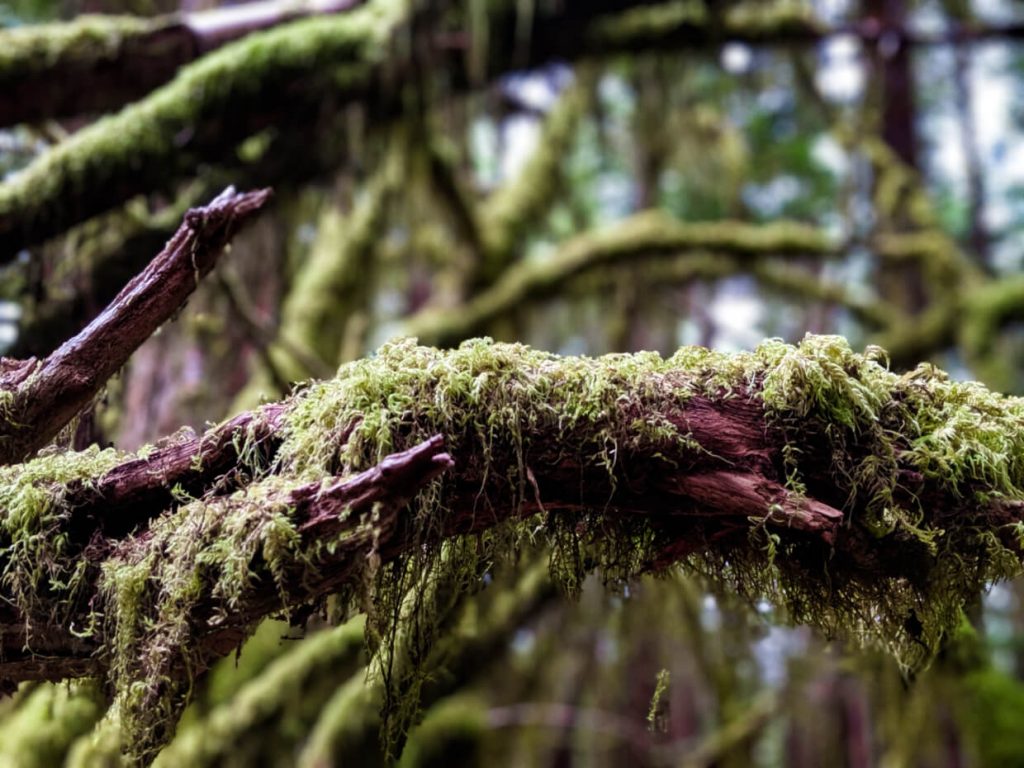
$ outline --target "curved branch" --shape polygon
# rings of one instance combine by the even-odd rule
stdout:
[[[675,257],[686,252],[713,253],[753,262],[768,255],[813,255],[832,258],[841,252],[839,244],[817,229],[796,223],[777,222],[760,226],[730,221],[703,223],[683,223],[660,211],[647,211],[628,218],[602,231],[581,235],[568,242],[549,258],[519,263],[510,269],[490,288],[475,296],[456,312],[427,309],[406,320],[404,332],[429,344],[448,346],[477,333],[492,320],[528,302],[542,299],[563,289],[566,281],[598,268],[658,257]],[[710,264],[711,274],[719,274],[721,270]]]

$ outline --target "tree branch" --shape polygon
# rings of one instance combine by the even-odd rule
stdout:
[[[129,16],[84,15],[68,23],[50,23],[0,31],[0,127],[18,123],[108,111],[136,99],[171,80],[180,67],[214,49],[253,32],[306,16],[350,11],[361,0],[318,0],[299,4],[285,0],[266,0],[239,6],[146,19]]]
[[[108,380],[155,330],[175,313],[210,270],[236,232],[264,206],[270,195],[269,190],[239,193],[230,188],[206,206],[189,210],[176,234],[148,267],[127,285],[102,314],[86,328],[42,361],[3,359],[0,377],[4,417],[0,423],[0,464],[21,461],[52,440],[91,400]]]
[[[493,286],[470,299],[457,313],[428,308],[406,320],[405,332],[430,344],[445,346],[454,344],[479,332],[492,320],[528,302],[542,299],[564,289],[567,281],[594,270],[643,259],[675,257],[685,253],[711,253],[753,261],[771,255],[811,255],[831,258],[841,252],[841,246],[816,228],[788,222],[755,225],[733,222],[683,223],[661,212],[647,211],[630,217],[601,231],[581,235],[567,242],[552,256],[542,261],[524,262],[511,266]]]

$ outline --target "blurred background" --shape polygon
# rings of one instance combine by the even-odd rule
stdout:
[[[450,3],[462,26],[451,33],[472,82],[446,77],[443,60],[394,86],[401,108],[377,109],[372,98],[337,106],[325,94],[315,115],[273,124],[235,142],[230,159],[202,157],[151,190],[20,251],[0,274],[0,345],[12,356],[44,355],[85,325],[161,247],[187,208],[229,183],[276,187],[275,207],[244,233],[178,316],[140,348],[73,439],[134,450],[188,425],[197,430],[365,355],[399,334],[446,347],[480,334],[571,355],[656,349],[665,356],[686,343],[739,351],[775,335],[796,342],[807,332],[843,334],[856,348],[881,343],[897,371],[924,360],[1012,395],[1024,392],[1024,3],[1007,0],[847,0],[661,3],[645,24],[694,22],[687,34],[620,44],[614,34],[633,34],[625,20],[588,52],[489,75],[486,0]],[[716,591],[698,576],[670,571],[613,593],[589,581],[575,602],[554,593],[534,555],[523,553],[520,566],[488,573],[486,588],[455,603],[421,695],[424,709],[403,753],[404,764],[563,766],[1024,766],[1024,593],[1020,582],[994,585],[934,665],[910,682],[882,652],[851,648],[793,626],[767,604],[749,605]],[[376,711],[354,706],[365,666],[358,616],[336,629],[314,619],[302,643],[286,624],[268,621],[244,648],[198,681],[194,702],[162,759],[166,765],[380,765]],[[114,765],[93,731],[106,706],[93,686],[37,684],[0,703],[0,765]],[[153,17],[210,10],[203,0],[10,0],[0,3],[0,23],[12,28],[97,13]],[[16,122],[0,130],[0,174],[9,179],[94,121],[96,113]],[[519,16],[537,11],[529,0],[516,4]]]

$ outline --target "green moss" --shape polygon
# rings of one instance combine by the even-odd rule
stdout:
[[[298,549],[299,535],[290,509],[281,501],[289,486],[278,478],[268,478],[224,499],[193,501],[151,523],[147,540],[128,543],[102,565],[101,593],[106,610],[104,630],[115,697],[126,739],[135,757],[149,756],[167,739],[183,705],[194,670],[200,662],[194,613],[202,601],[217,608],[205,622],[214,626],[238,609],[240,602],[260,577],[252,565],[258,561],[263,564],[262,573],[282,587],[286,570],[311,566],[311,560]]]
[[[105,703],[100,688],[94,681],[70,684],[41,684],[18,706],[17,710],[4,718],[0,733],[0,764],[16,765],[20,768],[47,768],[62,764],[66,753],[77,738],[91,730],[104,711]]]
[[[386,220],[384,215],[397,181],[394,168],[385,167],[376,176],[350,216],[346,217],[334,206],[327,207],[318,218],[316,238],[298,273],[282,308],[281,332],[313,352],[332,371],[337,364],[347,324],[355,313],[365,308],[368,301],[368,288],[373,272],[373,257]],[[294,366],[288,373],[302,374],[301,368],[296,370]],[[294,379],[306,378],[295,374]]]
[[[726,14],[726,33],[741,35],[745,39],[777,39],[788,34],[812,34],[825,31],[817,21],[812,8],[805,4],[782,1],[769,4],[749,1],[733,3]]]
[[[266,108],[267,94],[288,92],[288,84],[301,80],[309,92],[367,80],[374,66],[387,56],[389,37],[406,13],[405,0],[377,0],[348,13],[301,20],[249,36],[210,53],[181,70],[175,79],[139,102],[85,127],[0,185],[0,221],[10,230],[15,220],[32,221],[34,226],[56,221],[58,229],[70,223],[65,212],[70,203],[93,189],[121,186],[126,179],[148,179],[158,185],[167,183],[167,175],[184,164],[191,170],[194,164],[180,138],[193,135],[195,126],[221,121],[224,115],[241,115],[256,107]]]
[[[12,597],[25,617],[28,642],[31,646],[32,624],[37,621],[44,624],[66,625],[89,589],[86,577],[86,560],[75,556],[64,528],[72,512],[61,504],[68,485],[78,482],[87,484],[123,460],[125,456],[113,450],[102,451],[95,447],[82,452],[52,453],[18,465],[0,467],[0,574],[4,592]],[[72,627],[72,631],[88,631],[88,627]]]
[[[271,745],[278,751],[292,749],[341,678],[359,674],[354,667],[363,647],[364,617],[358,617],[341,626],[322,631],[308,638],[271,664],[206,716],[179,730],[179,734],[161,753],[154,765],[179,766],[248,765],[266,759]],[[270,740],[266,736],[267,730],[274,735]]]
[[[545,120],[536,148],[516,178],[498,189],[485,203],[480,213],[482,233],[486,243],[482,279],[482,285],[489,285],[519,255],[528,229],[547,214],[565,186],[563,165],[569,153],[579,125],[593,102],[593,83],[591,77],[584,77],[583,81],[575,84],[564,94]]]
[[[618,457],[635,450],[645,455],[698,456],[701,449],[667,422],[637,420],[635,413],[665,414],[695,395],[762,398],[768,423],[785,436],[784,461],[792,488],[804,488],[803,467],[821,461],[800,451],[823,443],[830,457],[825,466],[838,505],[858,515],[853,522],[874,538],[899,540],[928,561],[928,576],[913,583],[846,572],[822,583],[781,552],[729,552],[729,561],[707,560],[690,564],[753,593],[767,593],[790,610],[794,617],[835,632],[882,640],[910,667],[925,661],[969,594],[1016,568],[1016,559],[981,522],[973,527],[968,517],[951,528],[900,485],[901,471],[919,471],[932,488],[968,508],[977,493],[1021,498],[1024,479],[1020,425],[1024,410],[1018,401],[993,394],[979,384],[953,382],[927,366],[902,376],[887,371],[881,349],[858,355],[839,337],[810,337],[797,348],[771,340],[750,354],[726,355],[687,347],[668,360],[649,354],[591,359],[559,358],[518,346],[472,341],[449,353],[401,342],[384,347],[376,358],[342,368],[336,380],[316,385],[296,403],[282,457],[285,467],[303,477],[363,468],[438,431],[448,436],[454,455],[483,465],[461,468],[498,482],[510,496],[502,500],[482,498],[480,503],[515,507],[529,497],[528,465],[544,449],[533,441],[571,446],[583,460],[613,471]],[[554,566],[564,585],[577,583],[584,561],[576,522],[555,517],[546,524],[555,545]],[[645,558],[643,533],[603,529],[596,562],[617,563],[616,573],[628,576]],[[443,487],[418,506],[419,526],[431,530],[446,511]],[[341,450],[334,436],[352,430]]]
[[[969,293],[964,302],[964,310],[959,317],[959,338],[962,349],[973,371],[991,387],[1004,391],[1021,391],[1013,353],[1003,335],[1003,328],[1010,323],[1024,318],[1024,278],[1013,276],[988,283]]]
[[[666,3],[651,7],[632,9],[595,24],[589,34],[590,38],[595,45],[625,41],[657,39],[668,33],[677,31],[681,27],[690,27],[697,31],[703,32],[708,24],[708,18],[705,3],[695,0],[687,2]]]
[[[82,736],[74,743],[64,763],[66,768],[126,768],[127,763],[122,754],[123,738],[119,716],[115,707],[108,711],[91,732]]]
[[[127,41],[143,38],[167,24],[163,19],[155,21],[128,16],[83,15],[70,22],[26,26],[0,31],[0,82],[14,82],[21,78],[46,72],[65,62],[72,62],[86,70],[90,61],[95,65],[115,60],[121,53]]]
[[[676,36],[688,32],[698,41],[706,41],[721,21],[709,17],[706,3],[698,0],[689,0],[632,9],[616,15],[595,25],[589,37],[595,45],[622,44],[638,45],[643,41],[650,43],[671,35]],[[812,12],[805,6],[798,3],[739,2],[728,4],[720,30],[722,34],[748,40],[768,39],[775,40],[788,34],[799,35],[813,35],[822,31]]]
[[[729,221],[706,223],[683,223],[659,211],[650,211],[634,215],[603,230],[572,238],[548,258],[517,264],[506,271],[493,285],[464,304],[457,313],[429,309],[409,320],[405,332],[432,344],[447,346],[478,332],[486,323],[531,301],[536,301],[564,289],[567,281],[621,264],[634,264],[640,259],[679,259],[682,254],[707,261],[709,255],[734,257],[739,261],[752,261],[768,255],[813,255],[827,257],[837,254],[837,244],[821,230],[797,223],[782,221],[761,225]]]
[[[485,702],[478,697],[470,694],[462,694],[447,698],[430,709],[425,718],[410,734],[409,742],[398,764],[403,768],[440,768],[451,765],[468,766],[483,765],[482,744],[488,730]]]
[[[119,719],[136,756],[147,754],[167,738],[197,664],[198,637],[271,582],[282,588],[313,571],[335,542],[302,545],[293,511],[281,501],[296,485],[363,470],[440,432],[458,467],[458,483],[440,478],[420,494],[404,517],[413,544],[388,564],[367,558],[363,576],[350,590],[367,607],[374,686],[346,686],[347,707],[417,701],[423,664],[457,596],[473,590],[483,570],[529,543],[551,542],[551,573],[569,592],[596,566],[614,584],[645,570],[676,538],[659,532],[657,516],[606,515],[609,499],[584,499],[583,505],[522,520],[526,505],[540,504],[533,466],[580,466],[580,477],[598,477],[613,490],[636,469],[629,457],[640,457],[644,471],[669,473],[719,462],[682,426],[695,397],[720,405],[736,399],[761,408],[773,454],[765,460],[794,490],[844,509],[844,544],[834,552],[820,542],[770,534],[765,510],[751,510],[749,537],[707,542],[683,564],[748,597],[767,597],[797,620],[856,640],[885,644],[908,668],[926,664],[944,633],[957,624],[962,606],[993,580],[1019,572],[1016,529],[999,529],[979,510],[994,499],[1024,500],[1024,401],[992,393],[975,382],[955,382],[928,365],[902,375],[890,372],[880,348],[857,354],[840,337],[807,337],[798,347],[769,339],[753,352],[729,355],[687,346],[666,360],[653,352],[592,358],[561,357],[519,345],[476,340],[446,352],[404,340],[385,345],[374,357],[341,367],[336,378],[307,386],[287,404],[281,446],[268,473],[233,495],[193,500],[153,521],[146,536],[121,543],[102,571],[102,624],[75,630],[102,634]],[[78,599],[82,575],[59,527],[69,512],[61,507],[65,483],[96,476],[124,457],[95,451],[48,456],[0,471],[4,507],[5,585],[28,614],[44,595],[63,610]],[[459,486],[477,488],[473,503],[480,514],[493,514],[498,524],[471,540],[443,541],[450,515],[467,512],[455,494]],[[357,535],[374,535],[374,519],[366,519]],[[197,626],[196,607],[216,609]]]

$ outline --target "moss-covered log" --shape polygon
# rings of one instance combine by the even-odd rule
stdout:
[[[337,378],[307,387],[260,419],[273,438],[221,427],[207,439],[224,450],[205,455],[199,441],[190,489],[152,500],[152,514],[135,516],[131,532],[105,523],[104,489],[154,489],[148,461],[185,454],[172,446],[130,457],[95,451],[47,456],[0,470],[3,610],[0,614],[0,676],[9,681],[105,673],[117,692],[120,718],[133,733],[148,733],[143,752],[164,739],[190,674],[237,644],[261,617],[338,590],[367,590],[379,600],[409,599],[410,580],[453,565],[441,543],[468,533],[474,559],[499,558],[541,534],[553,545],[552,572],[570,589],[594,566],[614,580],[681,562],[747,594],[766,596],[788,611],[791,619],[887,646],[909,667],[926,662],[965,604],[994,579],[1017,573],[1024,520],[1024,401],[991,393],[977,383],[956,383],[927,365],[903,376],[888,372],[878,349],[859,356],[837,337],[810,337],[798,347],[768,341],[751,354],[727,355],[686,347],[667,360],[650,353],[599,358],[561,358],[522,347],[477,340],[447,353],[405,342],[385,346],[374,358],[344,366]],[[200,481],[207,458],[237,455],[237,473],[225,485],[213,471]]]

